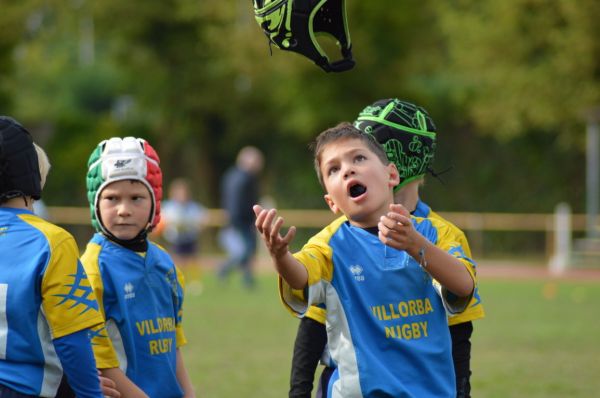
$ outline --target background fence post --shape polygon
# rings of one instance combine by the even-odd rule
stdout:
[[[564,273],[571,259],[571,250],[572,233],[571,222],[571,211],[570,206],[566,203],[560,203],[555,207],[554,224],[554,254],[551,258],[549,264],[549,269],[552,274],[557,275]]]

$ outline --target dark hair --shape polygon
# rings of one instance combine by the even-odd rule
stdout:
[[[378,157],[383,164],[388,165],[389,161],[383,148],[375,139],[371,134],[364,134],[354,126],[348,122],[342,122],[336,126],[328,129],[320,133],[310,147],[314,155],[314,166],[319,181],[322,187],[325,188],[320,168],[321,157],[324,147],[340,140],[357,139],[364,143],[366,147]]]

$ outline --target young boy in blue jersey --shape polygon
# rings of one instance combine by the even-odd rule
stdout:
[[[326,192],[325,200],[332,211],[344,215],[317,234],[298,252],[292,255],[287,249],[295,234],[294,226],[282,237],[281,230],[284,221],[274,209],[268,210],[255,205],[256,224],[280,277],[280,294],[289,309],[300,316],[305,314],[310,305],[324,304],[327,309],[326,318],[329,352],[336,366],[328,387],[328,396],[333,398],[374,397],[386,396],[455,397],[455,384],[446,312],[462,312],[470,300],[474,287],[474,271],[471,262],[457,249],[453,255],[431,243],[450,233],[449,227],[439,220],[412,218],[406,209],[393,201],[393,189],[399,182],[398,170],[372,136],[362,133],[347,122],[319,134],[314,149],[317,175]]]
[[[101,398],[105,395],[119,397],[118,393],[110,388],[114,383],[107,383],[103,393],[96,368],[90,338],[92,328],[99,330],[95,337],[102,340],[103,319],[86,274],[78,258],[79,252],[74,238],[66,231],[34,215],[33,202],[41,198],[42,191],[50,165],[44,151],[33,143],[30,133],[12,118],[0,116],[0,254],[0,356],[0,397],[55,397],[64,372],[77,397]]]
[[[455,241],[467,257],[472,258],[467,239],[462,231],[430,209],[419,197],[419,188],[424,182],[424,175],[431,170],[436,143],[436,127],[426,110],[411,103],[395,99],[379,100],[368,106],[360,113],[353,125],[365,133],[372,134],[385,149],[388,159],[396,165],[400,174],[400,182],[394,189],[394,201],[400,203],[416,217],[442,219],[453,231],[447,238]],[[300,321],[295,342],[290,385],[290,398],[301,398],[310,397],[315,371],[327,342],[325,326],[325,309],[313,306]],[[471,321],[484,317],[484,312],[476,285],[473,297],[466,310],[459,314],[449,314],[449,321],[452,344],[452,353],[456,377],[456,398],[470,398],[470,356],[471,346],[470,339],[473,328]],[[333,369],[326,367],[323,371],[318,387],[317,397],[322,398],[326,397],[327,380]]]
[[[97,232],[88,244],[82,258],[106,321],[106,326],[110,339],[108,344],[94,348],[97,365],[103,375],[115,381],[118,390],[126,397],[177,398],[193,398],[195,394],[184,364],[180,348],[186,341],[182,326],[183,276],[165,250],[148,240],[147,233],[159,223],[162,192],[162,176],[158,156],[152,147],[143,139],[128,137],[105,140],[98,145],[89,158],[86,182],[93,226]]]
[[[361,111],[355,122],[355,126],[365,133],[372,134],[384,148],[389,160],[395,163],[400,172],[400,184],[395,187],[395,202],[403,204],[414,216],[428,218],[441,219],[454,231],[455,239],[468,258],[472,258],[470,247],[463,231],[439,215],[420,199],[419,189],[424,183],[425,174],[431,170],[436,144],[436,128],[434,122],[425,109],[409,102],[396,99],[383,99],[375,102]],[[473,330],[472,320],[482,319],[485,315],[477,284],[473,296],[466,309],[462,313],[449,315],[448,322],[451,335],[453,360],[455,369],[457,389],[456,394],[457,398],[470,398],[470,379],[471,337]]]

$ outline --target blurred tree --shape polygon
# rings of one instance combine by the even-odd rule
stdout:
[[[324,207],[321,190],[314,176],[308,145],[319,132],[343,120],[352,120],[364,106],[379,98],[400,97],[426,106],[438,124],[440,145],[437,153],[436,170],[455,165],[445,186],[431,182],[426,188],[435,207],[453,210],[513,210],[550,211],[559,199],[574,202],[581,198],[582,172],[577,163],[583,129],[580,111],[598,101],[598,24],[593,23],[600,3],[593,0],[490,0],[486,2],[455,0],[444,2],[409,0],[347,1],[347,10],[356,68],[342,74],[326,74],[305,57],[270,47],[254,19],[251,2],[244,0],[219,1],[169,0],[158,2],[28,0],[3,2],[0,17],[0,104],[33,129],[37,140],[48,148],[55,169],[47,187],[53,204],[85,204],[84,173],[86,157],[99,140],[115,135],[135,135],[149,139],[160,153],[166,180],[182,175],[193,180],[199,200],[210,206],[218,205],[219,179],[241,146],[251,144],[262,148],[267,157],[266,190],[281,207]],[[525,194],[537,193],[540,200],[528,201]],[[320,38],[322,45],[331,50],[331,40]]]
[[[438,19],[447,43],[447,63],[441,72],[445,72],[454,99],[464,107],[469,117],[481,132],[499,137],[509,137],[534,130],[560,134],[563,141],[574,143],[584,134],[582,112],[600,102],[600,25],[597,20],[600,13],[600,2],[593,0],[508,0],[498,1],[454,0],[440,3],[437,8]]]

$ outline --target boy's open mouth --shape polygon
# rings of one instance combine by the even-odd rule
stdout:
[[[355,198],[363,194],[367,191],[367,188],[364,186],[360,184],[356,184],[352,186],[351,186],[349,190],[350,196],[353,198]]]

